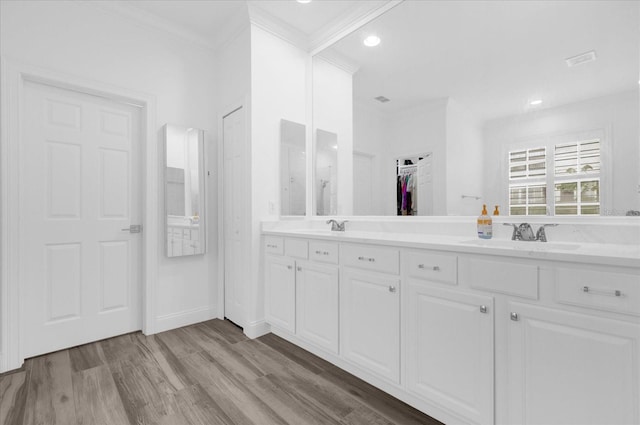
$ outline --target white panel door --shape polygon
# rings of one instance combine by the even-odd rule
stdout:
[[[334,266],[325,266],[303,262],[297,264],[296,273],[296,324],[298,336],[335,354],[338,354],[339,336],[339,293],[338,268]]]
[[[434,402],[468,419],[471,423],[484,424],[493,423],[494,346],[493,341],[493,301],[491,297],[462,293],[432,286],[421,280],[411,279],[406,290],[406,339],[405,344],[407,389],[429,402]]]
[[[249,174],[249,162],[245,154],[245,133],[244,108],[239,108],[223,118],[223,153],[224,163],[223,194],[224,262],[224,311],[225,317],[242,327],[245,323],[244,296],[244,282],[246,278],[243,273],[247,260],[243,247],[245,217],[244,212],[248,204],[249,192],[246,187],[246,178]]]
[[[20,164],[20,277],[24,302],[21,316],[24,323],[23,354],[29,357],[137,330],[141,327],[139,268],[141,236],[121,229],[141,223],[141,195],[139,185],[139,111],[135,107],[92,96],[34,83],[26,83],[24,94]]]
[[[428,154],[427,156],[419,160],[417,168],[418,186],[417,206],[418,210],[417,215],[433,215],[433,154]]]
[[[296,303],[295,270],[295,261],[285,257],[279,257],[268,255],[265,259],[265,318],[268,323],[293,333],[295,332]]]
[[[400,282],[398,278],[376,273],[362,272],[346,267],[342,270],[340,292],[340,336],[342,355],[351,362],[393,382],[399,382],[400,357]]]
[[[508,424],[570,424],[591,425],[640,424],[640,354],[640,325],[632,323],[510,302],[508,311],[517,315],[517,320],[509,320],[508,333]]]
[[[374,214],[373,207],[374,188],[373,187],[373,157],[369,155],[354,152],[353,157],[353,176],[354,184],[353,188],[354,200],[353,211],[354,215],[370,215]]]

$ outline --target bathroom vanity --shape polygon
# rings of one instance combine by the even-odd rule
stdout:
[[[640,423],[640,247],[632,245],[512,241],[505,238],[483,241],[464,236],[359,231],[333,232],[327,229],[290,229],[268,226],[263,229],[263,253],[265,280],[265,315],[272,332],[325,359],[445,423],[494,424],[627,424]]]

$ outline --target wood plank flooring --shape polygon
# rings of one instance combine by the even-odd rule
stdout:
[[[307,425],[435,425],[440,423],[329,363],[272,334],[251,341],[236,327],[228,321],[213,320],[147,337],[137,332],[26,360],[24,368],[0,376],[0,425],[219,425]]]

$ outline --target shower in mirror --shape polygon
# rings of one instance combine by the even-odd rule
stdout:
[[[315,159],[315,191],[316,197],[315,201],[316,215],[335,215],[337,212],[337,188],[338,138],[337,134],[319,129],[316,129]]]
[[[164,128],[164,161],[166,246],[166,257],[176,257],[201,254],[206,252],[205,224],[204,173],[204,134],[203,130],[166,124]]]
[[[281,184],[281,215],[288,216],[304,216],[306,212],[306,166],[305,125],[282,119],[281,122],[280,168],[281,172],[280,180]]]

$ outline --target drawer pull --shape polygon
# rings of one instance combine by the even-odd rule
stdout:
[[[287,269],[292,270],[293,268],[293,266],[289,265],[288,264]]]
[[[268,244],[267,243],[267,247],[270,248],[278,248],[278,245]]]
[[[510,319],[513,321],[519,321],[519,317],[518,313],[512,312],[510,314]]]
[[[583,292],[604,295],[609,296],[622,297],[623,295],[621,291],[619,290],[614,290],[610,291],[598,289],[594,289],[587,286],[583,286]]]
[[[394,293],[396,292],[396,287],[394,286],[389,286],[389,292]]]
[[[302,267],[298,266],[297,269],[297,271],[302,271]]]
[[[316,250],[315,253],[319,255],[325,255],[325,256],[329,255],[329,252],[328,251],[324,251]]]
[[[488,311],[486,306],[485,305],[481,305],[480,307],[480,311],[481,313],[485,313],[486,315],[487,311]]]
[[[357,258],[359,259],[358,260],[362,261],[375,262],[375,258],[365,257],[361,256]]]
[[[440,271],[440,267],[436,265],[437,266],[425,266],[425,264],[419,264],[418,267],[420,269],[430,269],[434,271]]]

